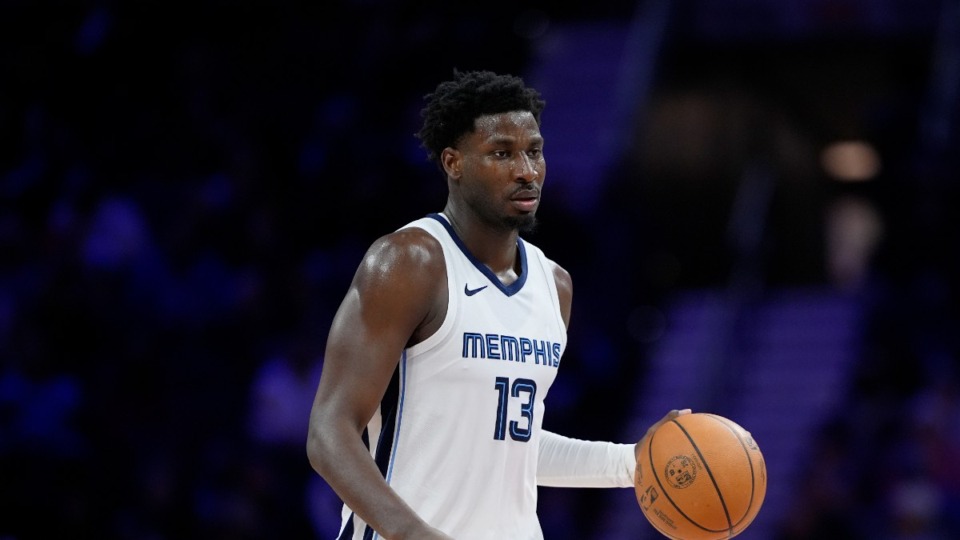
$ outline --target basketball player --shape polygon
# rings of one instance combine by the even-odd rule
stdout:
[[[545,102],[518,77],[487,72],[454,72],[454,79],[440,84],[428,97],[418,138],[445,175],[449,191],[444,211],[423,217],[375,241],[365,255],[330,328],[324,364],[310,419],[307,451],[312,465],[345,503],[339,539],[539,539],[543,537],[536,513],[537,486],[633,487],[636,445],[572,439],[542,430],[544,400],[562,362],[572,298],[571,275],[519,235],[534,228],[546,171],[539,121]]]

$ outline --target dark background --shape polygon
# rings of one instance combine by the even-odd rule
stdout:
[[[565,366],[548,400],[547,427],[572,436],[632,441],[633,408],[660,340],[672,331],[671,299],[688,292],[723,290],[753,302],[786,290],[827,291],[863,313],[850,376],[799,463],[801,485],[827,462],[843,474],[798,492],[754,538],[956,538],[960,532],[960,419],[958,387],[958,101],[960,97],[960,3],[950,0],[592,2],[562,8],[547,2],[487,3],[336,1],[308,4],[253,2],[7,2],[0,5],[0,538],[333,538],[339,504],[309,467],[304,450],[306,422],[330,320],[365,249],[375,238],[444,205],[445,185],[414,139],[423,95],[458,68],[516,73],[540,89],[547,101],[543,127],[550,166],[539,230],[529,238],[572,273],[577,293]],[[542,490],[541,509],[548,538],[603,538],[610,504],[591,490]],[[867,140],[879,154],[883,168],[867,183],[837,183],[820,167],[820,151],[840,140]],[[583,118],[600,109],[605,104],[604,138]],[[832,238],[846,234],[854,243],[835,250]],[[559,57],[564,47],[577,50],[578,64]]]

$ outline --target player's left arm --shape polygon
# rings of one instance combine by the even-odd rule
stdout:
[[[633,487],[637,460],[636,454],[642,446],[643,441],[660,425],[680,415],[690,413],[689,409],[672,410],[650,427],[637,444],[622,444],[610,442],[582,440],[564,436],[545,430],[541,432],[537,476],[538,485],[554,487]]]
[[[542,486],[557,487],[605,488],[610,487],[633,487],[636,459],[633,444],[621,444],[603,441],[593,441],[571,438],[545,430],[540,433],[539,457],[537,472],[537,484]]]

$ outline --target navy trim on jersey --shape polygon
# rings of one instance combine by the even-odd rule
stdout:
[[[396,422],[398,417],[399,393],[399,367],[394,370],[393,375],[386,389],[380,405],[380,412],[382,424],[375,452],[375,461],[383,477],[387,479],[388,468],[393,447]]]
[[[337,538],[337,540],[349,540],[352,538],[354,529],[354,520],[355,514],[352,512],[349,518],[341,533]]]
[[[396,384],[398,393],[397,399],[395,401],[397,409],[396,414],[391,418],[391,422],[395,422],[393,438],[388,458],[389,466],[385,474],[386,483],[390,484],[392,475],[394,461],[391,457],[397,450],[402,425],[405,395],[405,382],[407,353],[405,349],[401,355],[401,359],[399,365],[394,374],[397,380]]]
[[[405,385],[403,381],[405,374],[406,351],[402,353],[400,364],[394,371],[380,404],[381,428],[375,452],[375,464],[389,485],[393,463],[392,456],[397,446],[402,418]],[[364,529],[363,540],[372,540],[376,532],[367,524]],[[353,527],[353,514],[347,527],[352,533]],[[341,538],[349,538],[352,536],[345,536],[341,535]]]
[[[517,280],[509,285],[504,285],[491,269],[474,257],[457,234],[445,216],[439,213],[431,213],[427,217],[434,219],[442,224],[448,232],[455,243],[476,268],[486,276],[490,282],[508,297],[512,296],[521,290],[526,280],[528,274],[526,253],[523,240],[518,237],[517,242],[521,270]]]

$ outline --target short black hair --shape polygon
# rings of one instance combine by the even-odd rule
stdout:
[[[454,146],[462,136],[474,130],[476,119],[486,115],[517,111],[528,111],[533,115],[538,125],[545,102],[537,90],[526,86],[520,77],[488,71],[472,71],[462,72],[455,69],[453,79],[439,84],[435,91],[425,96],[427,104],[421,111],[423,125],[416,135],[421,141],[421,146],[427,151],[429,159],[439,164],[439,156],[445,148]]]

